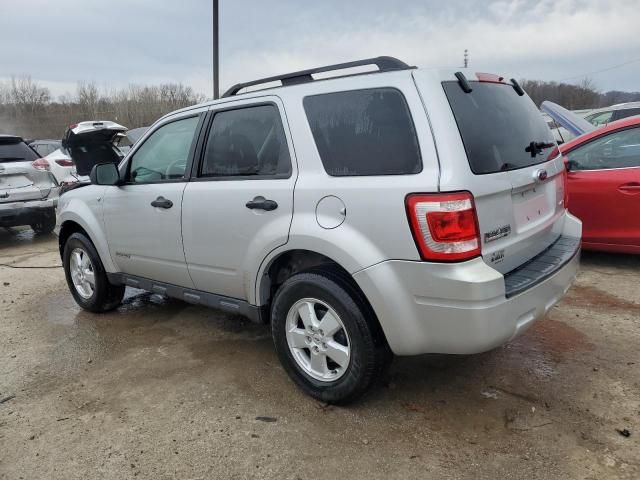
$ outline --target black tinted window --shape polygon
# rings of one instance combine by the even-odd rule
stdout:
[[[21,161],[33,161],[40,157],[25,143],[23,141],[7,140],[0,139],[0,163],[4,162]]]
[[[422,169],[421,159],[415,130],[406,101],[398,90],[390,88],[381,88],[333,93],[312,96],[304,98],[304,106],[313,135],[324,167],[328,174],[334,176],[390,175],[419,173]]]
[[[616,120],[638,115],[640,115],[640,108],[631,108],[629,109],[625,109],[619,110],[615,112],[614,117]]]
[[[540,154],[533,157],[525,150],[532,142],[555,143],[553,135],[533,102],[527,95],[519,96],[512,86],[494,83],[470,82],[473,92],[465,93],[457,82],[443,82],[444,90],[449,101],[461,135],[471,169],[476,174],[484,174],[521,168],[546,161],[553,147],[545,148]]]
[[[581,146],[568,153],[568,157],[572,162],[572,170],[594,170],[618,168],[640,167],[640,128],[632,128],[626,130],[615,132]]]
[[[222,177],[237,176],[265,176],[288,177],[291,172],[291,163],[285,135],[278,109],[273,105],[262,105],[219,112],[215,114],[208,138],[201,175]]]

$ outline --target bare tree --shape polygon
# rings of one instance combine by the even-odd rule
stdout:
[[[570,110],[595,108],[599,106],[602,96],[597,89],[595,83],[589,78],[584,78],[579,85],[535,80],[522,80],[521,84],[525,90],[537,105],[541,105],[542,101],[548,100],[559,104]]]
[[[79,82],[77,86],[76,97],[77,95],[77,103],[80,108],[80,111],[85,115],[87,119],[96,119],[99,110],[100,96],[97,85],[92,82]]]
[[[48,88],[40,86],[37,82],[33,81],[29,75],[11,76],[9,98],[17,112],[27,112],[33,114],[41,110],[50,102],[51,98],[50,92]]]

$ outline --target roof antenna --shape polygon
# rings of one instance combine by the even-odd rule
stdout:
[[[468,50],[469,49],[465,49],[464,52],[463,68],[468,68],[469,57]]]

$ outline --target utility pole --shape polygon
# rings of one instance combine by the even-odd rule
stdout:
[[[463,61],[464,68],[467,68],[468,66],[468,49],[465,49],[464,52],[464,63]]]
[[[219,0],[213,0],[213,99],[219,99]]]

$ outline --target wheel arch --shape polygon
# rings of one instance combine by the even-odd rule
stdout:
[[[256,288],[256,302],[265,314],[265,318],[268,318],[271,301],[280,285],[293,275],[305,272],[317,272],[325,274],[334,281],[343,282],[347,285],[363,304],[367,311],[367,315],[373,322],[377,337],[386,343],[386,337],[375,312],[365,294],[349,271],[338,262],[326,255],[315,251],[303,249],[290,249],[278,253],[266,263],[259,276]]]
[[[78,218],[67,218],[62,221],[58,235],[59,251],[62,259],[64,251],[64,247],[69,237],[75,233],[81,233],[88,237],[94,246],[106,271],[109,272],[116,272],[117,269],[113,263],[107,246],[106,239],[99,240],[99,234],[94,229]],[[99,233],[102,233],[102,228]]]
[[[91,239],[90,235],[86,231],[81,225],[76,222],[72,220],[67,220],[62,223],[58,235],[58,243],[60,256],[62,257],[64,253],[64,248],[66,243],[70,236],[74,233],[81,233],[85,235],[90,239]]]

